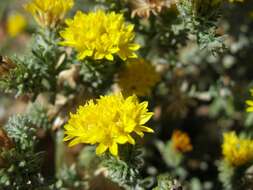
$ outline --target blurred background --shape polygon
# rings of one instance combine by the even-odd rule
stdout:
[[[152,108],[155,112],[154,126],[157,128],[155,137],[165,144],[170,138],[174,129],[181,129],[189,134],[194,150],[186,154],[186,158],[181,166],[173,166],[173,162],[180,158],[175,158],[170,154],[165,155],[159,149],[159,143],[146,143],[148,147],[145,159],[147,163],[142,172],[143,176],[155,175],[158,173],[171,172],[177,175],[189,184],[190,189],[196,190],[221,189],[222,185],[219,180],[218,161],[221,157],[222,132],[232,130],[239,132],[243,131],[253,137],[253,114],[245,112],[245,100],[250,99],[249,89],[253,86],[253,2],[248,0],[243,3],[226,4],[223,14],[215,30],[217,35],[223,36],[219,39],[208,37],[204,38],[205,32],[201,32],[202,38],[199,44],[192,40],[190,32],[181,28],[180,23],[176,23],[174,19],[179,12],[174,8],[159,16],[150,16],[149,21],[136,17],[131,19],[129,9],[124,10],[128,20],[136,24],[137,40],[145,47],[141,51],[142,56],[157,64],[163,76],[163,80],[153,92],[153,96],[150,100]],[[24,0],[0,0],[0,55],[11,56],[23,56],[28,51],[32,35],[36,29],[36,25],[33,19],[23,8]],[[28,104],[28,97],[24,96],[15,97],[15,95],[0,92],[0,125],[4,124],[11,115],[24,112]],[[53,140],[49,135],[41,133],[40,149],[46,150],[48,154],[43,165],[43,174],[47,176],[53,176],[55,172],[54,153],[54,149],[51,145]],[[78,0],[69,16],[74,14],[76,10],[92,10],[100,1]],[[93,158],[83,158],[78,154],[83,147],[77,147],[72,149],[65,148],[68,162],[73,163],[77,157],[88,165],[86,161]],[[108,189],[114,189],[109,182],[103,182],[100,178],[102,184],[108,184]],[[199,45],[204,45],[200,50]],[[154,23],[153,27],[148,24]],[[100,182],[96,181],[95,186]]]

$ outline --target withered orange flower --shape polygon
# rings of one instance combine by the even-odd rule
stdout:
[[[13,145],[12,141],[11,141],[4,131],[1,129],[0,130],[0,147],[7,148],[5,149],[10,149]]]
[[[179,130],[175,130],[172,135],[172,139],[171,137],[173,147],[176,151],[184,153],[187,152],[191,151],[193,148],[191,142],[191,140],[187,133],[183,132]]]
[[[156,15],[161,12],[163,8],[170,8],[174,3],[175,5],[176,0],[130,0],[130,4],[131,4],[133,11],[132,9],[132,14],[131,16],[133,17],[137,15],[137,16],[147,18],[151,15],[149,14],[152,13],[155,15]]]
[[[10,71],[10,70],[15,68],[16,66],[8,57],[4,56],[0,56],[0,76],[3,75],[4,75]]]

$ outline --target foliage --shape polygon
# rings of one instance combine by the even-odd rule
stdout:
[[[40,172],[41,163],[43,156],[43,152],[35,152],[35,147],[37,139],[35,135],[35,130],[27,117],[19,115],[20,116],[12,116],[4,127],[4,128],[8,136],[10,137],[14,144],[14,148],[7,150],[3,149],[1,153],[1,157],[5,162],[5,167],[0,169],[0,187],[4,189],[19,189],[21,190],[38,188],[43,187],[44,183],[44,179]]]
[[[142,157],[143,153],[141,149],[139,148],[133,147],[130,145],[126,145],[122,156],[121,154],[120,157],[122,159],[118,159],[109,155],[102,163],[102,166],[106,167],[107,171],[108,178],[109,178],[120,186],[130,190],[133,189],[140,189],[141,187],[140,169],[143,165],[144,161]]]
[[[27,115],[27,116],[32,124],[38,128],[40,128],[46,130],[50,128],[51,124],[48,114],[48,110],[44,107],[43,106],[36,103],[34,104],[32,104],[28,110]]]
[[[44,30],[34,36],[31,52],[31,53],[23,58],[15,58],[16,68],[10,71],[9,75],[3,77],[1,81],[1,85],[5,91],[10,92],[14,92],[18,96],[27,93],[31,93],[36,97],[39,93],[44,92],[57,92],[57,76],[66,66],[66,54],[62,50],[58,48],[58,42],[57,38],[54,33]]]
[[[65,166],[62,170],[60,174],[60,176],[58,176],[58,180],[54,184],[50,186],[50,189],[55,190],[55,189],[64,190],[72,189],[81,190],[85,188],[86,189],[88,188],[88,184],[82,179],[81,179],[76,170],[76,166],[74,165],[73,165],[69,167],[69,168]]]
[[[158,186],[152,190],[166,190],[168,189],[173,190],[171,189],[179,190],[183,188],[181,184],[176,180],[172,178],[169,174],[163,174],[159,176],[158,177]]]

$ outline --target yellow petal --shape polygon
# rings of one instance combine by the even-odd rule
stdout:
[[[96,150],[96,154],[99,155],[100,155],[105,152],[108,148],[107,146],[101,143],[97,146]]]
[[[135,133],[141,137],[142,139],[144,135],[144,133],[139,130],[137,130],[136,128]]]
[[[137,128],[139,129],[137,130],[141,130],[143,132],[154,133],[154,130],[148,127],[142,126],[141,126]]]
[[[109,54],[105,56],[107,60],[112,61],[113,61],[114,58],[113,58],[112,54]]]
[[[128,136],[128,142],[133,145],[135,144],[135,140],[129,135]]]
[[[136,125],[136,122],[133,120],[128,119],[127,123],[125,123],[126,126],[124,130],[125,132],[130,133],[133,131]]]
[[[88,56],[86,51],[82,52],[81,52],[77,55],[77,59],[80,60],[81,60],[87,57]]]
[[[153,115],[153,113],[151,112],[148,113],[142,116],[141,120],[140,121],[140,125],[142,125],[146,123],[146,122],[150,120],[150,119]]]
[[[135,43],[129,45],[129,49],[135,51],[139,49],[140,49],[141,46],[139,44]]]
[[[246,107],[246,112],[253,112],[253,107],[248,107],[247,109]]]
[[[68,135],[64,137],[63,141],[68,141],[74,138],[72,137],[74,136],[70,136]]]
[[[117,143],[113,143],[112,146],[109,147],[109,149],[112,155],[117,156],[118,154],[118,147]]]
[[[247,100],[246,103],[247,105],[252,106],[253,106],[253,101],[251,100]]]
[[[80,139],[78,138],[73,139],[69,144],[69,147],[76,146],[74,145],[80,144]]]
[[[102,53],[98,53],[98,51],[95,55],[95,59],[99,60],[104,58],[105,56],[106,55]]]
[[[121,144],[125,144],[128,140],[128,138],[129,137],[125,136],[122,135],[118,137],[116,141],[117,141],[117,143]]]

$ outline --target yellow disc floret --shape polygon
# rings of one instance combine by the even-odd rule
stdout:
[[[131,59],[119,74],[119,78],[118,82],[119,86],[123,92],[125,94],[130,95],[135,94],[138,96],[146,96],[150,95],[151,90],[154,85],[160,80],[160,76],[156,71],[154,66],[148,62],[143,59]]]
[[[73,7],[74,3],[74,0],[32,0],[27,4],[25,5],[25,9],[31,13],[35,19],[38,24],[43,27],[55,27],[57,23],[61,21],[69,10]]]
[[[245,138],[241,138],[236,135],[235,132],[231,132],[223,134],[224,140],[222,147],[222,152],[224,157],[227,162],[234,166],[240,166],[245,164],[251,161],[253,161],[253,140],[252,140]]]
[[[139,49],[139,45],[133,42],[135,36],[134,29],[134,25],[126,23],[122,14],[116,14],[115,12],[107,13],[101,10],[97,11],[86,14],[82,12],[77,12],[73,19],[67,19],[66,21],[67,27],[63,31],[59,32],[63,39],[60,45],[71,47],[75,49],[78,53],[77,59],[82,60],[87,57],[91,57],[96,60],[106,59],[109,60],[113,60],[115,55],[118,55],[122,60],[126,60],[128,58],[134,58],[138,56],[134,52]]]
[[[135,140],[131,135],[135,133],[143,138],[145,132],[153,132],[153,130],[143,125],[152,117],[153,113],[147,110],[148,103],[146,102],[139,103],[136,96],[131,96],[125,99],[121,94],[113,94],[115,95],[102,96],[96,101],[91,100],[85,105],[79,107],[76,114],[70,114],[70,118],[68,122],[65,126],[65,141],[71,141],[69,145],[72,146],[81,143],[93,144],[97,144],[96,153],[99,155],[103,153],[108,149],[112,155],[117,156],[118,154],[118,144],[124,144],[126,143],[135,144]]]

